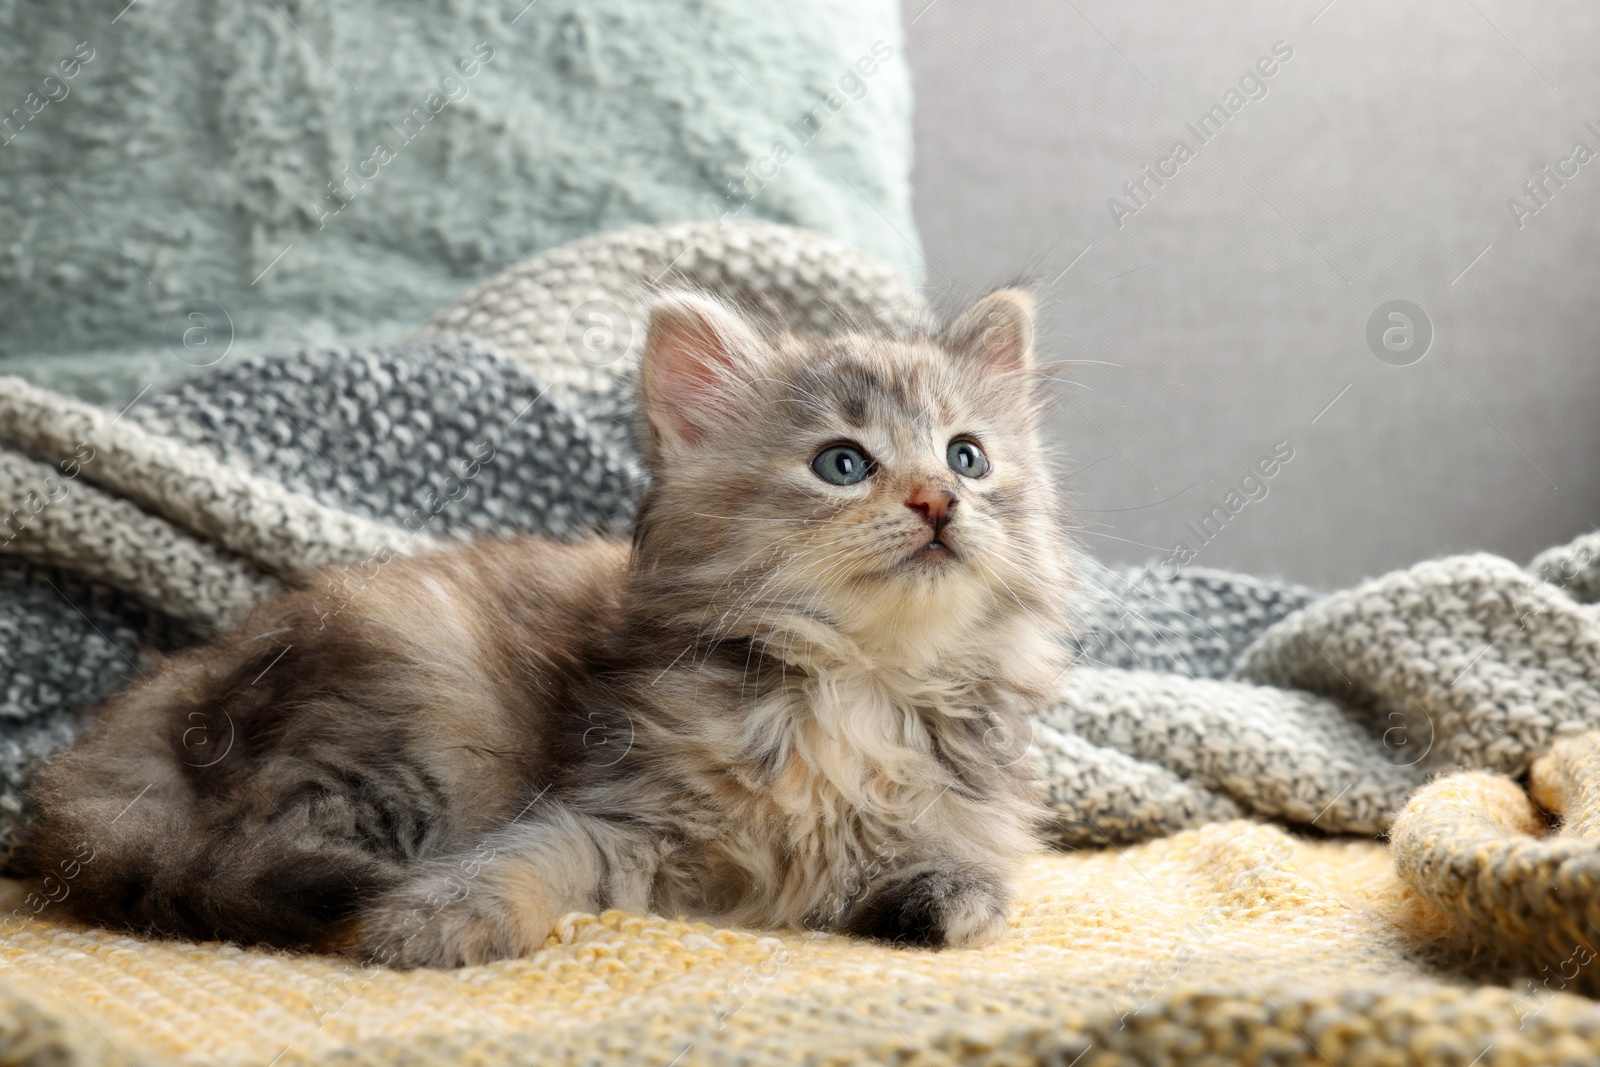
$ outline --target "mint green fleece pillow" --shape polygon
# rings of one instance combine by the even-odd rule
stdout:
[[[716,218],[763,219],[810,227],[856,244],[915,274],[921,266],[910,210],[910,91],[895,0],[748,3],[728,0],[503,0],[296,2],[292,0],[60,0],[0,5],[0,370],[98,399],[123,395],[238,353],[355,337],[375,341],[407,332],[468,287],[527,255],[586,234],[642,223]]]

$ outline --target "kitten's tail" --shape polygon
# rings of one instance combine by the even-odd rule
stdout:
[[[357,846],[303,837],[283,825],[204,828],[180,798],[152,797],[154,785],[132,797],[63,797],[47,806],[21,842],[15,864],[38,884],[23,911],[49,918],[51,909],[84,920],[169,937],[188,937],[197,941],[219,937],[242,944],[267,944],[298,950],[332,941],[368,897],[395,879],[386,864]]]
[[[398,869],[357,845],[307,833],[291,819],[269,818],[251,825],[208,826],[182,782],[106,783],[85,792],[75,769],[74,751],[40,769],[31,792],[39,816],[23,833],[12,868],[34,879],[37,888],[15,917],[67,915],[83,920],[157,935],[202,940],[217,938],[289,948],[313,948],[333,941],[366,899],[398,880]]]

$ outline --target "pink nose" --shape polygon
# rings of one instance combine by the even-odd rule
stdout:
[[[952,492],[935,483],[920,483],[913,491],[906,502],[908,507],[920,514],[924,522],[932,528],[937,535],[948,522],[957,502],[957,496]]]

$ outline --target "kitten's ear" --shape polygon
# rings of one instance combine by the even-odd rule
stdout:
[[[1035,302],[1031,294],[1019,289],[1003,289],[986,296],[956,318],[940,335],[940,342],[948,350],[996,370],[1027,370],[1033,367],[1033,354]]]
[[[690,293],[670,293],[657,300],[652,308],[647,340],[641,360],[641,401],[654,438],[661,444],[696,443],[717,423],[726,421],[740,410],[741,385],[751,377],[747,369],[766,349],[765,343],[740,315],[712,298]]]

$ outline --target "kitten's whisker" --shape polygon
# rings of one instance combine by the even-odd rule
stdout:
[[[721,595],[731,583],[745,575],[745,567],[756,557],[800,536],[804,531],[798,530],[776,542],[759,546],[736,565],[728,570],[726,578],[711,593],[702,612],[702,625],[705,618],[716,606]]]
[[[768,605],[761,618],[757,620],[757,629],[765,622],[766,614],[776,600],[777,595],[784,591],[786,587],[800,581],[803,576],[796,574],[791,582],[784,571],[795,563],[795,557],[791,555],[774,567],[767,577],[756,589],[750,601],[751,608],[761,601],[767,587],[774,582],[780,583],[768,599]],[[850,535],[843,534],[833,541],[816,547],[824,548],[843,543]],[[849,549],[844,549],[816,563],[825,563],[846,553]]]
[[[751,522],[762,522],[785,525],[808,524],[825,524],[833,520],[827,517],[812,518],[804,517],[775,517],[719,515],[708,513],[695,512],[689,513],[698,518],[707,518],[722,521]]]
[[[1106,533],[1102,531],[1098,531],[1086,526],[1072,528],[1074,532],[1089,536],[1100,537],[1143,548],[1147,548],[1157,552],[1169,551],[1159,546],[1149,544],[1128,538]]]
[[[812,551],[819,551],[850,542],[843,548],[820,559],[807,558],[807,549],[788,556],[770,572],[767,580],[757,587],[747,606],[747,611],[761,605],[763,613],[757,618],[754,629],[758,634],[764,629],[772,611],[780,606],[780,598],[792,587],[806,578],[803,574],[789,575],[789,570],[803,566],[811,571],[850,553],[859,546],[854,535],[848,532],[830,541],[807,547]],[[838,589],[849,576],[839,572],[826,575],[821,583],[808,582],[809,596],[801,603],[790,601],[781,603],[782,610],[803,615],[815,622],[817,602]],[[905,634],[895,622],[889,623],[901,638]]]
[[[982,571],[998,581],[1019,607],[1031,617],[1040,625],[1048,629],[1053,628],[1032,609],[1011,587],[1002,576],[987,564],[980,556],[973,561]]]

